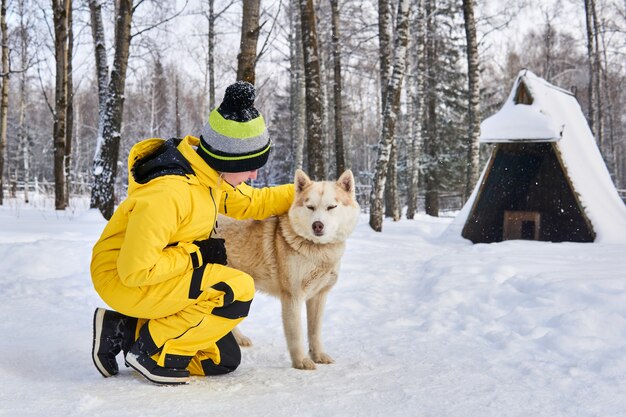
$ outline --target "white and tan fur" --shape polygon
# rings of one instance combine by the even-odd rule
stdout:
[[[279,298],[282,305],[282,318],[287,344],[294,369],[315,369],[315,363],[332,364],[333,360],[324,350],[321,338],[322,315],[328,293],[337,281],[340,261],[345,249],[345,242],[356,226],[360,210],[355,197],[355,186],[353,174],[347,169],[337,181],[311,181],[305,173],[298,169],[295,175],[295,201],[287,214],[260,221],[236,221],[225,218],[219,219],[218,236],[226,240],[229,266],[244,271],[253,277],[257,289]],[[305,353],[301,322],[301,309],[306,302],[309,354],[309,358]],[[243,346],[250,345],[251,341],[236,328],[234,334],[239,344]]]

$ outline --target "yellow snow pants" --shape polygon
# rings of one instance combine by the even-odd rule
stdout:
[[[122,284],[115,270],[92,277],[96,290],[104,301],[115,310],[126,315],[139,318],[136,333],[137,339],[140,329],[146,324],[154,346],[159,351],[152,356],[159,365],[172,364],[181,359],[192,359],[187,368],[192,375],[208,375],[229,372],[238,366],[240,359],[240,351],[230,331],[247,316],[254,293],[253,279],[244,272],[218,264],[207,264],[184,275],[154,285],[135,287],[128,287]]]

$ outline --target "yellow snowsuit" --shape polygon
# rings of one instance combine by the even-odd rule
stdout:
[[[109,306],[123,314],[140,319],[136,332],[148,320],[149,333],[160,352],[152,357],[163,367],[167,358],[194,357],[188,367],[191,374],[200,375],[213,373],[206,363],[218,365],[222,362],[220,344],[234,344],[231,331],[246,316],[254,294],[253,279],[245,273],[219,264],[208,264],[203,261],[198,247],[191,242],[209,238],[215,226],[218,213],[239,219],[261,219],[286,213],[295,197],[293,184],[257,189],[244,184],[234,187],[223,180],[218,173],[207,165],[192,146],[198,146],[199,138],[188,136],[181,140],[148,139],[137,144],[131,149],[128,162],[129,176],[128,197],[119,205],[93,249],[91,272],[94,288]]]

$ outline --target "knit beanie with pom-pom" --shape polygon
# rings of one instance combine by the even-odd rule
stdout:
[[[250,171],[260,168],[267,162],[270,151],[271,143],[263,117],[253,105],[256,97],[256,93],[253,85],[244,81],[239,81],[227,87],[222,103],[210,113],[208,121],[203,128],[200,137],[200,145],[197,150],[198,154],[214,169],[220,172],[241,172]]]

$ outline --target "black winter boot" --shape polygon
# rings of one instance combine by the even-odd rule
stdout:
[[[93,334],[92,357],[94,364],[99,372],[105,377],[109,377],[118,374],[118,365],[115,357],[121,351],[127,352],[133,342],[137,323],[137,318],[129,317],[115,311],[108,310],[101,308],[97,308],[94,313],[93,326]]]
[[[189,381],[189,372],[186,368],[193,357],[180,356],[173,358],[166,358],[166,364],[172,366],[161,367],[150,357],[160,350],[155,344],[148,330],[148,322],[141,329],[138,338],[125,356],[126,365],[133,368],[148,380],[156,384],[173,385],[187,384]]]

